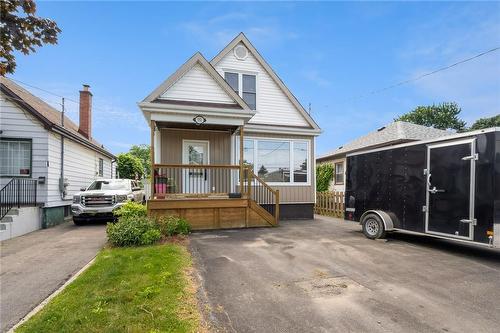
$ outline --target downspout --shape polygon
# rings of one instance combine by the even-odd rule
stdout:
[[[62,200],[65,200],[66,191],[65,191],[64,170],[64,137],[62,133],[61,135],[61,150],[60,161],[61,165],[60,170],[60,180],[59,184],[60,190],[60,195]],[[63,96],[62,101],[61,123],[62,128],[63,127],[64,129],[65,108],[65,99]]]

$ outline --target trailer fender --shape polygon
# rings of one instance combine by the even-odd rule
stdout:
[[[378,215],[383,222],[384,224],[385,231],[393,231],[394,229],[394,222],[390,215],[387,213],[383,211],[379,210],[369,210],[365,212],[364,212],[360,218],[360,223],[361,223],[366,215],[370,214],[374,214]]]

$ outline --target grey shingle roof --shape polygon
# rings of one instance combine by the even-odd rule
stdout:
[[[453,134],[453,132],[437,129],[402,121],[396,121],[376,130],[347,143],[328,153],[317,157],[318,160],[323,159],[321,160],[329,159],[352,152],[368,148],[372,148],[391,145],[405,142],[423,140],[427,140],[449,135]]]

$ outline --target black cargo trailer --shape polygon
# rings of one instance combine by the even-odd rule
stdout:
[[[360,222],[365,236],[372,239],[384,237],[386,232],[397,231],[407,231],[444,238],[500,247],[500,127],[457,134],[436,139],[409,143],[347,154],[345,205],[345,219]]]

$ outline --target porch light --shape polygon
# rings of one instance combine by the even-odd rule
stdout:
[[[198,115],[193,118],[194,123],[199,126],[205,123],[206,122],[206,118],[205,117],[201,115]]]

